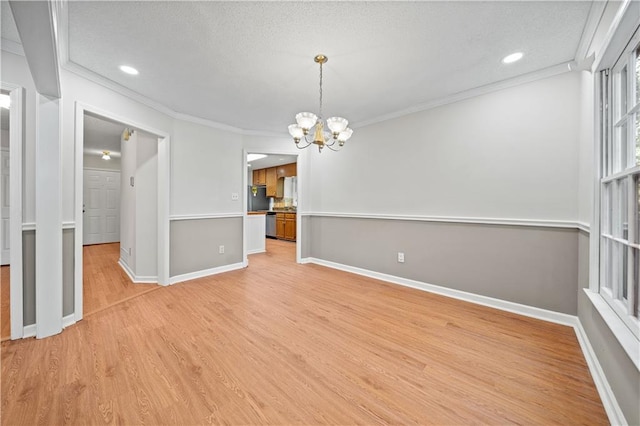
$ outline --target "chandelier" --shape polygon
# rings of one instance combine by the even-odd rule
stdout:
[[[325,55],[319,54],[315,56],[314,61],[319,64],[320,69],[319,88],[319,115],[317,116],[310,112],[301,112],[296,115],[296,124],[292,124],[288,126],[289,133],[293,138],[297,148],[302,149],[306,148],[314,144],[318,147],[320,153],[325,146],[334,151],[338,151],[352,135],[353,131],[348,127],[348,122],[345,118],[339,117],[331,117],[326,120],[326,124],[330,132],[324,132],[324,123],[322,117],[322,105],[323,97],[322,89],[323,77],[322,70],[323,64],[329,60]],[[314,129],[313,133],[313,138],[309,140],[310,129]],[[307,145],[300,146],[300,143],[303,138]]]

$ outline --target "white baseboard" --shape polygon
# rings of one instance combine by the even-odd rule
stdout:
[[[221,273],[235,270],[240,269],[246,266],[244,262],[239,262],[214,268],[188,273],[170,277],[170,284],[173,284],[186,281],[204,277]]]
[[[157,276],[136,276],[127,264],[126,264],[121,257],[118,262],[118,263],[128,276],[133,283],[158,283],[158,279]]]
[[[570,315],[529,306],[448,288],[355,267],[311,257],[299,260],[303,264],[312,263],[331,268],[353,273],[387,282],[441,295],[538,319],[573,327],[597,390],[609,419],[611,425],[628,425],[586,334],[577,316]]]
[[[248,250],[247,253],[248,255],[261,253],[265,253],[267,249],[263,248],[261,249]]]
[[[582,325],[577,317],[574,326],[575,332],[579,343],[586,361],[611,425],[626,425],[628,424],[611,388],[594,351],[592,346]]]
[[[23,327],[23,334],[22,338],[26,338],[35,337],[37,329],[36,328],[36,324],[31,324]],[[62,327],[63,329],[67,327],[76,323],[75,314],[70,314],[62,318]]]
[[[35,337],[36,335],[36,324],[30,324],[32,325],[24,326],[23,330],[23,334],[22,338],[26,338]]]
[[[346,265],[311,257],[302,259],[300,263],[312,263],[372,278],[445,296],[526,316],[551,322],[569,326],[573,326],[576,320],[575,316],[534,307],[517,303],[480,295],[404,278]]]
[[[62,319],[62,327],[65,328],[72,325],[76,323],[75,314],[72,313],[72,314],[65,316]]]

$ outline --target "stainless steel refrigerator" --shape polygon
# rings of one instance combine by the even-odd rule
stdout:
[[[253,186],[248,186],[247,194],[248,200],[247,206],[248,211],[265,211],[269,209],[269,199],[266,195],[266,186],[256,186],[257,190],[255,196],[252,190]]]

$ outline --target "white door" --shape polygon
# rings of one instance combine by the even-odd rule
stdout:
[[[83,180],[83,208],[84,212],[83,217],[84,224],[83,229],[83,245],[118,242],[120,238],[120,171],[109,171],[85,169]]]
[[[10,262],[10,179],[10,158],[9,151],[2,149],[0,157],[1,181],[0,185],[1,191],[0,210],[1,208],[1,228],[2,228],[0,245],[1,253],[1,265],[8,265]]]

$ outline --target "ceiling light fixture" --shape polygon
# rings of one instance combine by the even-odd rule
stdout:
[[[329,60],[325,55],[319,54],[313,60],[320,65],[319,102],[319,115],[317,116],[310,112],[302,112],[297,114],[295,118],[297,123],[288,126],[289,133],[293,138],[297,148],[302,149],[306,148],[314,144],[318,145],[319,153],[325,146],[334,151],[338,151],[352,135],[353,131],[348,127],[348,122],[345,118],[339,117],[330,117],[325,121],[331,133],[324,131],[324,125],[322,117],[322,91],[323,75],[322,70],[323,64]],[[315,128],[313,135],[313,139],[309,140],[307,136],[312,128]],[[307,144],[303,146],[298,145],[303,137]],[[339,147],[333,148],[337,141]]]
[[[508,64],[513,63],[519,60],[524,56],[522,52],[515,52],[503,58],[502,61],[504,64]]]
[[[103,151],[102,154],[102,159],[105,160],[111,160],[110,151]]]
[[[0,108],[10,109],[11,101],[11,99],[9,95],[5,94],[0,94]]]
[[[263,154],[247,154],[247,161],[250,162],[267,157],[267,155]]]
[[[122,72],[132,75],[137,75],[139,74],[138,70],[130,66],[124,65],[122,65],[119,67]]]

